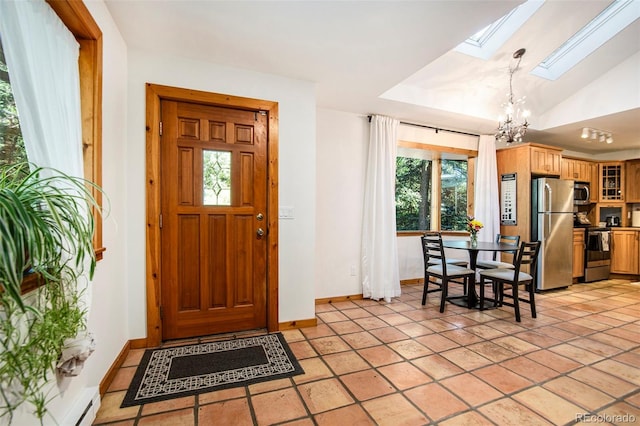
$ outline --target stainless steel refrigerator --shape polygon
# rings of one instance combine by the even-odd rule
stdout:
[[[543,290],[568,286],[572,284],[573,214],[573,201],[574,181],[551,178],[532,179],[532,227],[531,238],[542,242],[538,259],[537,288]]]

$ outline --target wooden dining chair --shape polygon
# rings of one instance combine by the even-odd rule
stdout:
[[[494,251],[492,260],[482,260],[477,262],[476,267],[478,269],[494,269],[498,268],[507,269],[513,269],[516,257],[516,253],[520,242],[520,236],[503,235],[499,233],[496,236],[496,242],[514,246],[514,249],[511,251],[505,251],[501,253],[512,254],[512,262],[503,262],[497,260],[497,256],[498,252]]]
[[[422,244],[424,259],[425,275],[422,302],[424,306],[426,302],[427,293],[434,291],[441,291],[440,312],[444,312],[445,303],[448,297],[448,287],[450,282],[454,282],[463,285],[464,290],[464,294],[471,290],[470,284],[475,278],[475,272],[468,268],[448,263],[442,243],[442,237],[440,232],[427,232],[422,237]],[[434,284],[437,288],[432,290],[428,290],[429,284]]]
[[[480,310],[484,309],[484,288],[488,281],[494,284],[494,306],[502,306],[504,305],[514,307],[516,320],[517,322],[521,322],[520,308],[519,302],[524,302],[530,304],[532,317],[536,318],[535,298],[537,263],[541,243],[538,241],[534,242],[522,242],[517,254],[513,269],[491,269],[480,271]],[[528,298],[523,297],[518,290],[521,286],[528,294]],[[529,265],[529,274],[521,270],[523,265]],[[505,297],[511,299],[511,302],[504,302]],[[512,290],[508,293],[505,293],[505,286],[507,286],[507,290]]]

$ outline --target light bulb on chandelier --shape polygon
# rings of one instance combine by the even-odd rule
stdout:
[[[527,119],[530,115],[529,111],[524,108],[525,100],[525,96],[516,100],[514,98],[512,85],[513,75],[518,69],[523,56],[526,51],[523,47],[515,52],[512,57],[518,61],[514,67],[509,66],[509,90],[507,103],[503,104],[504,110],[504,115],[499,118],[499,124],[495,137],[497,141],[503,142],[509,144],[515,142],[521,142],[526,132],[529,125]]]

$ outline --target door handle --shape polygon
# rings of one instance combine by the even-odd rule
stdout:
[[[256,233],[259,238],[265,235],[263,234],[265,233],[263,229],[262,228],[258,228],[256,232]]]

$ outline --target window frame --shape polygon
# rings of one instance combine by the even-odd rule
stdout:
[[[81,103],[82,137],[84,169],[84,178],[101,187],[102,183],[102,78],[103,66],[102,59],[103,45],[102,32],[84,3],[80,0],[45,0],[48,4],[74,36],[80,45],[79,56],[80,93]],[[101,260],[106,249],[103,245],[102,230],[102,219],[97,210],[93,208],[92,213],[95,219],[94,248],[97,260]],[[102,193],[92,187],[92,194],[101,208],[102,206]]]
[[[472,215],[474,210],[475,168],[475,162],[478,154],[478,150],[473,150],[407,141],[400,140],[396,145],[400,148],[417,149],[437,153],[431,161],[434,165],[432,171],[434,175],[432,181],[431,228],[440,230],[441,226],[441,216],[440,212],[441,204],[441,175],[442,171],[441,164],[441,160],[442,154],[450,154],[463,155],[467,157],[467,215]],[[420,235],[426,230],[404,230],[396,232],[398,236]],[[445,231],[449,234],[467,233],[465,231]],[[397,154],[396,157],[401,156]]]

